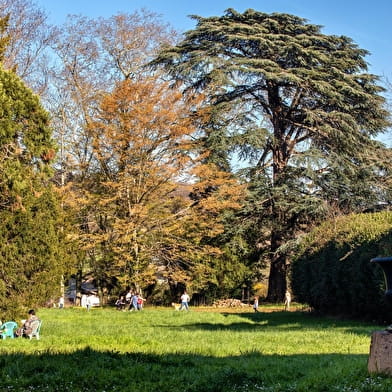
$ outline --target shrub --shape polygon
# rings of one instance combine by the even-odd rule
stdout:
[[[370,214],[360,214],[345,216],[326,222],[304,237],[301,242],[300,249],[292,265],[291,276],[293,293],[298,301],[309,304],[315,311],[325,314],[336,314],[365,319],[371,319],[383,322],[392,322],[392,306],[386,303],[384,295],[385,287],[383,274],[380,267],[370,262],[372,258],[392,255],[392,212],[381,212]]]

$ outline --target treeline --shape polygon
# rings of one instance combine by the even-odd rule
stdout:
[[[79,285],[86,276],[92,277],[102,298],[110,298],[133,287],[156,303],[169,303],[185,288],[200,301],[252,295],[255,283],[268,280],[267,301],[281,301],[288,285],[287,274],[299,237],[329,217],[359,212],[390,203],[390,150],[373,138],[390,126],[380,79],[368,72],[364,51],[348,37],[324,35],[319,27],[297,16],[248,10],[241,14],[230,8],[220,17],[194,17],[196,28],[181,36],[154,13],[144,10],[131,14],[121,13],[104,19],[70,15],[63,26],[49,26],[44,12],[31,0],[0,0],[2,64],[4,74],[13,79],[12,88],[4,89],[0,110],[9,111],[9,121],[15,128],[0,141],[4,157],[0,161],[2,195],[14,192],[12,200],[1,204],[0,217],[5,225],[7,215],[24,217],[45,207],[46,225],[40,230],[19,221],[12,236],[21,244],[2,250],[2,264],[16,271],[17,261],[51,274],[51,290],[45,292],[48,282],[18,269],[23,279],[13,283],[4,272],[3,296],[29,298],[27,281],[41,287],[40,302],[60,293],[62,285],[72,275]],[[28,106],[29,95],[16,97],[13,89],[27,90],[27,84],[40,99]],[[36,246],[33,238],[24,234],[29,227],[47,247]],[[32,167],[24,183],[21,162]],[[45,106],[41,124],[35,115],[42,110]],[[37,204],[46,192],[49,202]],[[19,108],[27,108],[18,122]],[[25,254],[19,254],[22,242]],[[4,226],[5,235],[12,233]],[[30,185],[36,180],[40,187]]]

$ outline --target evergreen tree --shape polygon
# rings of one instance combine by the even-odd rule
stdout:
[[[350,210],[354,198],[358,208],[366,207],[374,194],[369,191],[371,185],[376,186],[375,177],[380,174],[379,152],[381,147],[371,139],[388,126],[387,115],[377,76],[367,73],[366,51],[360,48],[348,37],[322,34],[320,26],[314,25],[297,16],[277,13],[270,14],[249,10],[241,14],[230,8],[222,17],[193,17],[197,22],[196,28],[186,33],[184,40],[175,46],[165,48],[152,64],[164,65],[177,83],[183,83],[191,94],[201,92],[208,97],[206,104],[213,106],[211,121],[205,142],[217,147],[214,158],[221,161],[221,167],[227,166],[232,158],[242,159],[248,170],[243,170],[245,180],[251,185],[252,191],[247,217],[261,230],[255,245],[270,262],[268,299],[273,301],[282,300],[285,292],[289,242],[310,222],[323,212],[328,203],[342,204]]]
[[[55,294],[59,295],[63,256],[61,245],[60,215],[57,200],[50,182],[51,172],[49,164],[55,156],[55,149],[48,124],[48,116],[41,106],[38,99],[12,71],[6,71],[0,67],[0,235],[0,295],[1,299],[0,310],[2,318],[12,318],[25,313],[26,309],[43,304]]]

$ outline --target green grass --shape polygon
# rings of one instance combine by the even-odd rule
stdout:
[[[40,341],[21,339],[8,339],[0,342],[0,391],[60,391],[64,392],[91,391],[149,391],[173,392],[182,391],[224,392],[239,391],[301,391],[312,392],[331,391],[362,392],[375,391],[386,392],[392,390],[392,379],[379,375],[368,375],[367,364],[371,332],[382,327],[356,322],[320,318],[301,312],[262,312],[255,314],[249,310],[233,313],[203,309],[193,309],[189,312],[176,312],[170,309],[146,309],[140,313],[120,312],[110,309],[94,309],[89,312],[82,309],[41,309],[39,315],[43,321]]]

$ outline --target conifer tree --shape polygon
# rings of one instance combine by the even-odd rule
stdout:
[[[322,34],[320,26],[309,24],[305,19],[291,15],[278,13],[268,14],[249,9],[242,14],[230,8],[222,17],[193,17],[197,22],[196,28],[187,32],[182,42],[175,46],[165,48],[153,63],[163,65],[178,84],[183,83],[191,94],[201,92],[208,97],[207,104],[214,108],[206,142],[215,147],[214,158],[221,161],[221,167],[229,167],[234,152],[248,169],[244,178],[251,185],[254,207],[249,215],[254,228],[259,228],[259,238],[255,243],[270,263],[268,300],[282,301],[286,288],[286,276],[288,261],[288,243],[331,202],[349,210],[355,203],[357,208],[365,207],[374,195],[370,186],[377,186],[374,178],[381,173],[378,161],[380,146],[371,139],[388,126],[387,114],[377,77],[367,72],[366,51],[360,48],[348,37]]]
[[[62,253],[58,203],[50,182],[51,175],[50,162],[55,158],[55,148],[48,123],[48,115],[41,106],[38,99],[12,71],[7,71],[0,67],[0,251],[0,295],[1,299],[0,310],[1,318],[14,318],[23,314],[28,308],[42,305],[56,294],[59,295],[60,277],[63,272],[62,265],[64,258]]]

